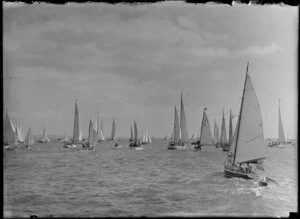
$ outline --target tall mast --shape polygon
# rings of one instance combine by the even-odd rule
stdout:
[[[248,74],[248,71],[249,63],[248,61],[247,65],[245,78],[243,92],[242,100],[240,110],[238,124],[237,130],[236,145],[235,149],[234,154],[232,165],[234,164],[236,156],[237,144],[239,135],[240,125],[241,118],[242,114],[241,116],[243,105],[244,100],[245,88],[246,82]]]

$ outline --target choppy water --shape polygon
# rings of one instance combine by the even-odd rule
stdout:
[[[34,214],[40,217],[66,217],[145,216],[227,216],[231,215],[244,216],[288,216],[290,212],[297,212],[297,145],[290,145],[270,148],[266,146],[268,158],[264,165],[267,175],[278,182],[278,185],[270,183],[267,187],[261,187],[254,181],[234,178],[228,179],[223,176],[223,162],[227,153],[220,149],[204,148],[200,153],[189,150],[174,151],[166,149],[164,140],[154,140],[153,144],[145,145],[143,151],[132,151],[128,149],[127,142],[121,142],[123,148],[116,150],[112,149],[112,144],[99,144],[94,152],[78,152],[76,148],[63,148],[61,143],[55,142],[48,144],[36,144],[28,150],[22,149],[15,151],[4,151],[4,211],[6,216],[27,217]]]

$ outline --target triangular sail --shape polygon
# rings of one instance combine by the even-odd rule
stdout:
[[[15,142],[15,134],[13,128],[14,130],[13,124],[8,115],[7,110],[6,113],[4,124],[4,139],[3,139],[5,144],[10,144]]]
[[[133,134],[132,125],[131,128],[130,140],[133,140]]]
[[[137,126],[135,120],[134,123],[134,141],[137,142],[138,140],[138,131]]]
[[[233,130],[232,129],[232,118],[231,109],[230,111],[229,126],[229,145],[231,145],[233,136],[232,135]]]
[[[94,147],[96,145],[97,139],[97,134],[95,130],[94,129],[91,119],[90,120],[89,127],[89,131],[88,142],[90,147]]]
[[[248,74],[248,64],[246,74],[244,88],[239,120],[237,124],[238,124],[236,145],[235,150],[235,157],[234,161],[237,163],[247,162],[262,159],[265,157],[264,139],[263,129],[263,125],[260,106],[250,77]]]
[[[280,99],[279,101],[279,119],[278,134],[278,142],[282,144],[286,143],[285,142],[285,137],[283,127],[281,116],[280,103]]]
[[[23,140],[20,128],[17,124],[16,126],[16,133],[17,139],[19,142],[23,142]]]
[[[205,108],[203,112],[203,116],[201,128],[200,143],[200,145],[213,145],[213,141],[210,128],[209,121],[205,112],[206,108]]]
[[[73,134],[73,143],[76,144],[78,143],[79,139],[79,118],[78,105],[78,101],[76,98],[75,105],[74,119]]]
[[[224,108],[223,110],[222,124],[221,129],[221,137],[220,141],[221,145],[225,145],[227,143],[226,128],[226,123],[224,113]]]
[[[181,137],[180,138],[182,142],[188,142],[188,134],[186,124],[186,117],[184,107],[182,95],[182,91],[181,93],[181,101],[180,118],[180,133]]]
[[[173,128],[174,141],[176,142],[180,141],[180,131],[179,122],[177,110],[175,105],[174,120],[174,130]]]
[[[101,128],[100,130],[100,139],[98,140],[103,141],[104,141],[104,136]]]
[[[213,141],[216,146],[218,143],[218,128],[216,122],[216,120],[214,120],[214,136]]]
[[[28,145],[29,146],[34,144],[35,142],[34,141],[33,134],[31,128],[29,128],[27,136],[25,140],[25,145]]]
[[[112,129],[111,134],[111,140],[114,140],[116,129],[115,121],[113,117]]]
[[[229,150],[229,153],[234,154],[236,149],[235,150],[237,143],[236,145],[237,141],[237,135],[238,125],[239,119],[236,124],[236,125],[232,139]]]
[[[149,135],[148,134],[148,128],[145,134],[145,142],[148,142]]]
[[[43,126],[43,135],[42,142],[50,142],[50,139],[48,138],[45,126]]]

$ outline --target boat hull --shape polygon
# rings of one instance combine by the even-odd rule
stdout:
[[[232,177],[240,178],[249,179],[253,179],[250,174],[245,173],[240,170],[241,169],[226,166],[224,168],[224,176],[228,178],[234,178]]]
[[[181,144],[168,144],[167,149],[172,150],[178,150],[187,149],[187,147],[188,143],[184,143],[183,145]]]

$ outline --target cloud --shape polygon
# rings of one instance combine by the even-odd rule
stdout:
[[[277,45],[273,44],[272,44],[268,46],[252,46],[245,49],[236,51],[236,56],[265,56],[270,54],[275,53],[281,50],[281,47]]]

